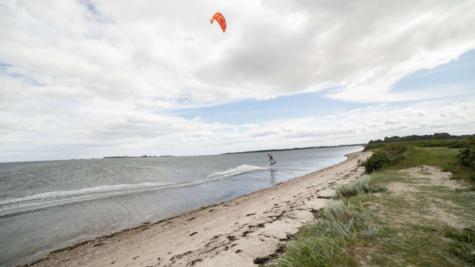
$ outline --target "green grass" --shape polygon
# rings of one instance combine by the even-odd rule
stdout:
[[[391,169],[397,169],[395,170],[406,169],[412,167],[417,167],[423,165],[436,166],[441,168],[441,169],[449,171],[453,170],[456,165],[458,165],[458,161],[457,156],[459,152],[459,149],[451,149],[444,147],[410,147],[406,152],[404,159],[401,160],[392,166],[391,165]]]
[[[406,169],[412,167],[416,167],[424,165],[439,167],[443,171],[449,171],[453,174],[452,179],[457,180],[463,180],[471,183],[475,183],[475,171],[467,167],[461,166],[458,161],[457,156],[459,153],[459,149],[454,149],[443,147],[411,147],[405,152],[405,157],[390,167],[388,169],[397,170]]]
[[[473,237],[464,233],[456,232],[454,240],[447,238],[447,229],[452,229],[443,220],[439,220],[440,216],[432,207],[442,210],[446,213],[467,223],[475,222],[475,196],[467,192],[461,193],[449,188],[440,186],[418,186],[406,177],[408,186],[417,187],[418,191],[398,194],[384,193],[375,198],[372,203],[381,207],[381,222],[375,226],[380,228],[378,241],[373,245],[374,251],[371,255],[370,264],[382,266],[468,266],[473,265],[471,251],[475,249],[472,243],[463,243],[459,240],[473,239]]]

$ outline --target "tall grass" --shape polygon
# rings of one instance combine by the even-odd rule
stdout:
[[[385,184],[379,183],[374,182],[373,178],[366,175],[359,178],[359,179],[352,183],[344,185],[341,185],[335,188],[337,198],[341,198],[353,196],[362,193],[384,192],[387,191],[387,187]]]
[[[357,263],[347,251],[347,247],[353,244],[360,244],[370,240],[375,240],[379,230],[373,226],[368,226],[369,222],[376,216],[370,211],[355,207],[350,203],[345,203],[341,200],[329,200],[321,215],[324,219],[324,223],[316,223],[303,227],[295,238],[294,241],[287,245],[286,252],[270,262],[272,266],[300,267],[315,266],[357,266]]]

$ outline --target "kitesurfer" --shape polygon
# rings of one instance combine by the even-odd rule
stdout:
[[[272,154],[270,153],[268,153],[268,156],[270,160],[271,165],[276,163],[274,159],[273,158]]]

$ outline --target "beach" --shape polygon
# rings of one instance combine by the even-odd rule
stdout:
[[[43,258],[34,261],[28,264],[34,266],[225,266],[256,266],[261,260],[275,253],[280,243],[296,233],[301,226],[314,220],[314,213],[323,208],[327,200],[332,194],[331,187],[354,181],[364,173],[364,168],[359,166],[371,153],[357,152],[346,155],[348,160],[332,166],[253,193],[241,196],[228,201],[206,207],[153,223],[145,223],[141,226],[84,242],[53,252]]]

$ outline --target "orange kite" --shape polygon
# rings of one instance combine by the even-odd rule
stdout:
[[[219,12],[215,14],[210,20],[211,24],[216,20],[220,25],[224,34],[225,31],[226,29],[226,21],[224,17],[221,13],[220,14]]]

